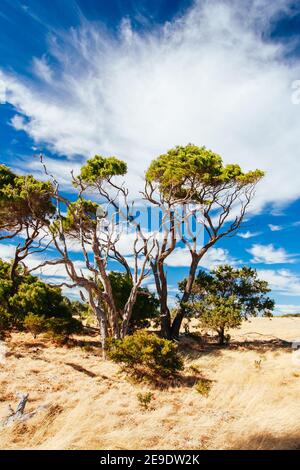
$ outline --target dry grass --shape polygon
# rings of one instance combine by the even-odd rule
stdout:
[[[7,415],[7,407],[9,403],[15,406],[15,395],[18,390],[29,392],[28,412],[41,405],[48,406],[29,421],[0,431],[0,448],[11,449],[235,449],[300,449],[300,411],[299,402],[300,380],[300,366],[294,365],[291,359],[292,350],[277,339],[290,341],[300,336],[300,318],[276,318],[271,320],[265,319],[255,319],[233,334],[233,345],[229,348],[222,349],[202,345],[195,340],[185,340],[181,346],[186,359],[186,379],[180,387],[152,391],[154,395],[149,411],[141,411],[136,393],[148,391],[150,386],[130,383],[119,371],[118,366],[101,359],[99,349],[92,344],[97,338],[89,337],[80,338],[84,342],[90,342],[89,346],[56,347],[43,338],[33,340],[29,334],[14,334],[6,341],[7,351],[6,361],[0,366],[0,419]],[[202,395],[192,386],[197,380],[198,370],[202,377],[212,382],[208,398]]]

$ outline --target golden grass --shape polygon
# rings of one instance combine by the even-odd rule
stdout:
[[[150,409],[142,412],[136,394],[150,390],[147,384],[133,384],[119,373],[119,367],[108,361],[102,361],[100,352],[97,347],[56,347],[43,338],[34,339],[28,334],[22,333],[14,334],[6,341],[7,351],[6,360],[0,367],[0,419],[7,415],[7,404],[17,405],[15,395],[18,390],[29,392],[28,412],[41,405],[48,406],[29,421],[0,430],[0,448],[5,449],[238,449],[300,449],[300,366],[293,363],[291,348],[282,346],[276,338],[290,341],[300,336],[300,318],[275,318],[271,320],[258,318],[244,324],[242,328],[233,333],[233,346],[224,349],[204,347],[194,340],[184,340],[182,348],[186,358],[185,381],[182,386],[159,390],[151,390],[154,395]],[[198,379],[193,377],[198,370],[202,377],[211,381],[211,387],[208,397],[201,395],[192,385]],[[82,341],[96,341],[95,337],[83,337]]]

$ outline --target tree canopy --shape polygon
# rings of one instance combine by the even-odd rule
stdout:
[[[258,170],[243,172],[238,164],[230,164],[224,165],[221,156],[202,146],[201,148],[191,144],[184,146],[177,146],[153,160],[146,173],[146,180],[149,182],[155,182],[159,184],[159,189],[166,197],[176,199],[187,199],[202,203],[209,203],[207,191],[203,189],[214,188],[218,186],[234,183],[241,186],[257,181],[264,175],[264,171]]]

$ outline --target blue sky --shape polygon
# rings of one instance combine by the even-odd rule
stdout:
[[[299,144],[300,106],[292,102],[293,84],[300,79],[300,3],[287,0],[204,1],[172,0],[113,0],[107,1],[85,0],[0,0],[0,160],[16,170],[41,176],[37,160],[32,156],[42,152],[47,158],[49,166],[60,178],[65,191],[69,193],[68,174],[71,168],[78,169],[87,158],[95,154],[117,155],[128,162],[130,175],[129,184],[136,189],[151,159],[177,144],[184,145],[190,142],[208,147],[222,155],[225,162],[237,162],[246,170],[258,167],[266,170],[267,176],[258,188],[255,201],[244,225],[236,237],[224,240],[212,250],[204,263],[205,268],[228,261],[237,265],[252,264],[270,284],[279,311],[288,313],[300,310],[300,254],[299,245],[300,223],[300,148]],[[169,282],[173,289],[186,272],[187,258],[181,251],[168,268]],[[11,246],[1,245],[1,256],[9,257]]]

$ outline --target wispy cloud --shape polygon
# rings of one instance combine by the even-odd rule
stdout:
[[[246,168],[262,167],[268,174],[258,188],[255,207],[261,208],[266,201],[281,203],[290,201],[300,195],[299,185],[295,177],[300,171],[300,158],[298,140],[300,121],[299,107],[292,105],[290,99],[290,86],[295,77],[300,77],[300,67],[297,59],[288,62],[283,60],[287,51],[284,45],[265,40],[274,18],[284,11],[291,14],[292,0],[281,0],[271,3],[265,0],[230,1],[221,0],[209,1],[197,1],[183,16],[145,33],[133,30],[128,19],[121,24],[117,35],[111,35],[97,24],[83,20],[80,28],[50,38],[48,52],[40,58],[33,58],[33,72],[40,80],[26,80],[3,71],[0,75],[0,99],[13,105],[20,116],[26,116],[25,120],[18,118],[11,121],[17,129],[22,129],[29,134],[40,148],[47,148],[74,159],[77,155],[89,156],[95,153],[116,154],[128,161],[131,172],[142,175],[150,159],[176,144],[194,143],[208,146],[221,154],[227,162],[236,161]],[[45,57],[53,59],[48,62]]]
[[[244,239],[247,239],[255,237],[260,235],[262,233],[260,232],[255,232],[247,231],[245,232],[241,232],[237,234],[240,237]]]
[[[37,77],[46,82],[49,83],[52,81],[53,75],[53,71],[47,62],[47,61],[44,55],[42,58],[33,57],[33,70]]]
[[[268,224],[269,229],[273,232],[280,231],[284,228],[283,227],[279,225]]]

